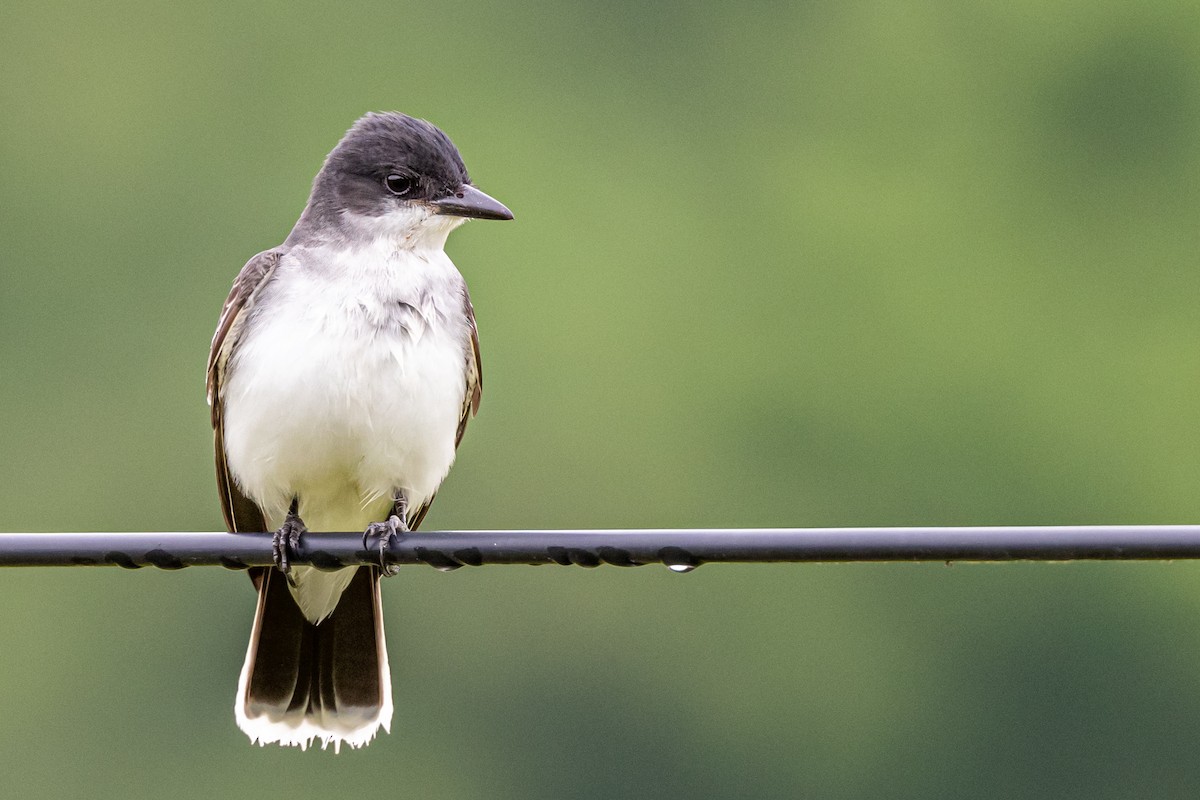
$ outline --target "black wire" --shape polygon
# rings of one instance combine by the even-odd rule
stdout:
[[[584,566],[660,564],[683,573],[706,563],[941,561],[991,561],[1159,560],[1200,558],[1200,526],[1037,526],[1029,527],[566,530],[542,531],[448,531],[408,533],[396,539],[388,551],[388,561],[397,564],[424,564],[445,570],[496,564],[551,564]],[[0,566],[104,566],[178,568],[187,566],[220,565],[235,569],[272,565],[271,535],[198,532],[154,533],[0,533]],[[379,563],[377,549],[364,550],[362,532],[305,535],[291,562],[327,568]]]

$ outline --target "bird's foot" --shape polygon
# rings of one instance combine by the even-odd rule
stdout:
[[[398,566],[388,564],[386,559],[387,551],[394,540],[403,534],[409,532],[409,528],[403,517],[393,513],[386,521],[371,523],[365,531],[362,540],[364,550],[370,550],[368,542],[373,536],[378,538],[376,546],[378,552],[380,569],[385,576],[391,576],[398,572]]]
[[[294,505],[281,527],[274,533],[272,539],[273,559],[276,566],[285,575],[289,573],[291,568],[290,558],[298,548],[302,534],[307,533],[307,528],[296,513]]]

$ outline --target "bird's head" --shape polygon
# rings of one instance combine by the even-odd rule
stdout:
[[[340,216],[339,224],[370,235],[393,237],[417,244],[425,243],[440,246],[450,231],[467,219],[511,220],[513,216],[507,207],[473,186],[457,148],[443,132],[431,123],[394,112],[368,114],[358,120],[329,155],[315,181],[309,208],[325,217]]]

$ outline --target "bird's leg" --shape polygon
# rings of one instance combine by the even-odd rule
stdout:
[[[378,545],[379,563],[384,575],[388,576],[393,575],[398,571],[396,567],[387,564],[386,559],[387,550],[393,540],[402,534],[409,532],[408,521],[408,499],[403,490],[397,489],[394,494],[394,501],[392,513],[386,521],[371,523],[364,532],[363,539],[363,546],[364,550],[368,549],[368,540],[373,536],[378,537]]]
[[[298,498],[294,497],[285,520],[278,530],[274,532],[272,539],[273,556],[276,567],[286,575],[291,570],[290,557],[299,544],[301,535],[307,532],[307,528],[298,515]]]

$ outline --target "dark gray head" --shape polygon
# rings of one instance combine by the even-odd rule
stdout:
[[[503,205],[474,187],[456,147],[440,129],[428,122],[395,112],[369,113],[357,121],[328,156],[314,182],[313,191],[300,225],[319,221],[325,225],[346,217],[368,222],[373,220],[388,228],[393,220],[401,228],[415,228],[423,222],[448,230],[467,218],[512,220],[512,213]]]

